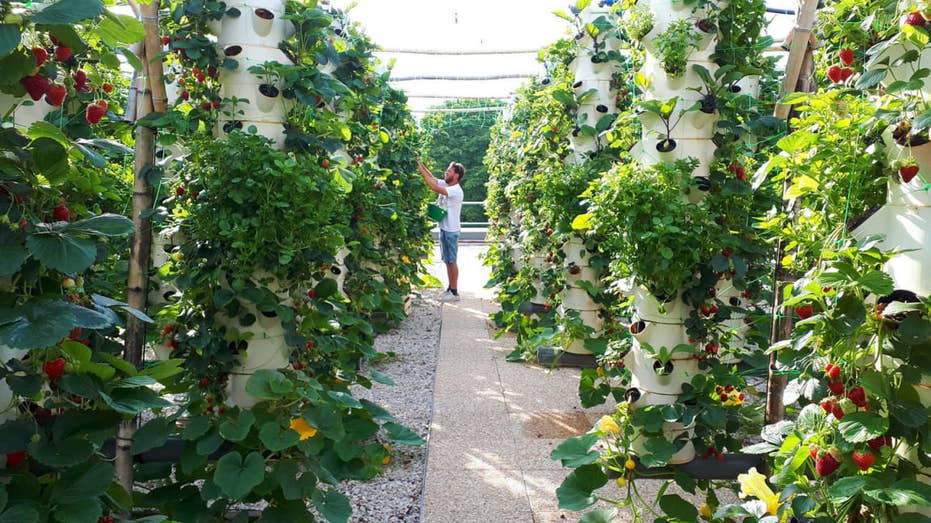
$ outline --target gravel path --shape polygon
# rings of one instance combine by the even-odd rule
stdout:
[[[428,439],[433,407],[434,380],[440,339],[441,305],[434,299],[439,291],[425,290],[422,297],[413,298],[410,316],[397,330],[377,336],[375,346],[380,353],[393,352],[398,356],[372,367],[376,370],[391,377],[396,385],[390,386],[375,383],[370,391],[359,386],[352,392],[356,398],[370,400],[384,407],[396,417],[400,423],[410,428],[424,439]],[[383,475],[366,482],[349,481],[338,488],[349,497],[353,508],[352,522],[365,523],[417,523],[421,522],[423,484],[425,479],[427,460],[427,445],[417,447],[393,445],[391,460]]]

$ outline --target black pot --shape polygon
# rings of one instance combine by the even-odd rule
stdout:
[[[699,110],[703,113],[708,114],[712,114],[716,111],[717,107],[717,101],[716,96],[712,95],[706,95],[700,102]]]
[[[279,89],[275,86],[271,84],[261,84],[258,89],[260,93],[264,96],[271,98],[276,98],[279,94]]]
[[[677,145],[676,140],[669,138],[667,138],[662,140],[656,144],[656,150],[661,153],[668,153],[674,151]]]
[[[703,176],[699,176],[694,178],[693,179],[699,191],[706,192],[710,190],[712,186],[711,182],[708,178]]]

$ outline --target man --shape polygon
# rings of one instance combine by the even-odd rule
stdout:
[[[439,195],[437,204],[447,209],[447,215],[440,223],[440,234],[441,256],[446,266],[449,284],[447,290],[440,296],[439,300],[444,302],[460,300],[457,283],[459,274],[457,262],[458,242],[460,231],[460,213],[464,195],[460,183],[465,174],[465,169],[461,163],[451,162],[445,173],[444,180],[437,180],[418,158],[417,163],[424,180],[428,187]]]

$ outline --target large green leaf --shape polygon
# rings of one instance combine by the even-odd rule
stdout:
[[[38,170],[54,185],[58,185],[66,180],[70,172],[67,149],[54,139],[45,137],[41,137],[34,140],[30,145],[33,159]]]
[[[28,257],[30,253],[21,245],[15,243],[10,245],[0,245],[0,276],[10,276],[17,272]]]
[[[115,476],[115,470],[113,465],[107,462],[99,462],[95,463],[88,463],[66,470],[55,484],[50,496],[50,501],[57,504],[70,504],[79,502],[88,498],[95,498],[107,491]]]
[[[100,0],[61,0],[28,17],[35,24],[61,25],[77,23],[87,19],[95,18],[104,12],[104,3]]]
[[[236,442],[241,441],[247,437],[255,421],[255,416],[250,410],[241,410],[237,417],[223,420],[219,428],[220,434],[225,440]]]
[[[881,271],[874,270],[867,273],[861,277],[858,283],[870,292],[879,295],[886,295],[890,293],[894,290],[894,283],[891,277],[887,274]]]
[[[274,370],[262,369],[250,376],[246,384],[246,391],[251,395],[261,400],[271,400],[280,398],[286,396],[293,391],[293,383],[284,376],[281,372]]]
[[[425,440],[410,429],[397,423],[390,422],[383,425],[386,431],[387,437],[392,441],[399,444],[416,446],[426,444]]]
[[[912,505],[931,506],[931,486],[916,480],[910,479],[903,479],[896,482],[889,487],[870,489],[864,491],[864,495],[881,503],[886,503],[899,506],[906,505]]]
[[[94,450],[90,442],[80,437],[72,437],[59,442],[52,442],[45,439],[30,443],[28,448],[30,455],[40,462],[51,467],[70,467],[85,461],[93,454]]]
[[[40,523],[39,514],[36,509],[30,506],[22,505],[15,505],[0,513],[0,523]]]
[[[53,513],[54,519],[57,523],[82,523],[98,521],[102,514],[102,507],[97,498],[92,499],[85,499],[71,503],[58,505]]]
[[[47,267],[66,274],[76,274],[83,271],[92,265],[97,255],[96,243],[92,240],[54,232],[38,232],[28,236],[26,243],[31,254],[41,263]]]
[[[559,503],[559,508],[567,510],[580,511],[594,504],[597,500],[594,491],[605,485],[609,479],[598,464],[590,464],[577,468],[566,478],[556,492]]]
[[[145,33],[143,24],[134,17],[127,15],[112,15],[108,14],[95,28],[95,34],[99,36],[108,45],[112,47],[117,47],[121,44],[131,44],[139,41],[143,38]]]
[[[36,426],[32,420],[21,419],[8,421],[0,426],[0,455],[23,450],[27,448],[31,441],[32,436],[36,433]]]
[[[314,504],[319,512],[323,514],[329,523],[346,523],[352,515],[352,508],[349,499],[344,495],[332,489],[329,489],[325,491],[315,490],[312,497]]]
[[[698,521],[698,510],[690,503],[678,495],[670,494],[661,497],[659,503],[666,515],[674,517],[682,521]]]
[[[21,34],[19,28],[16,24],[4,24],[0,24],[0,57],[4,57],[20,44]]]
[[[117,237],[127,236],[133,233],[134,229],[134,223],[128,218],[121,215],[107,213],[89,218],[73,222],[68,224],[62,228],[62,232],[84,234],[96,236]]]
[[[92,310],[59,300],[29,301],[16,310],[0,310],[0,314],[4,319],[0,321],[0,342],[13,348],[26,350],[31,349],[44,348],[55,345],[64,338],[76,327],[95,329],[107,327],[111,324],[106,317]]]
[[[157,447],[164,445],[170,434],[170,428],[169,421],[165,418],[153,418],[142,426],[133,434],[132,443],[132,451],[134,455],[137,455]]]
[[[160,397],[157,392],[148,388],[129,388],[114,389],[108,394],[100,392],[101,398],[113,409],[123,414],[134,416],[139,414],[148,409],[156,408],[169,407],[173,406],[170,402]]]
[[[560,460],[563,466],[573,468],[597,462],[599,455],[598,451],[592,450],[592,446],[599,440],[597,434],[588,434],[583,436],[573,437],[568,439],[563,442],[552,451],[550,455],[551,459],[556,460]]]
[[[876,437],[884,435],[889,427],[889,423],[888,419],[870,412],[854,412],[844,416],[838,427],[841,434],[847,442],[856,443],[865,442]]]
[[[829,487],[828,492],[832,503],[840,504],[861,492],[870,482],[869,478],[853,476],[855,477],[846,477],[839,480]]]
[[[301,500],[311,496],[317,481],[313,473],[309,471],[302,471],[301,466],[297,461],[285,459],[277,462],[270,474],[271,478],[279,485],[286,500]]]
[[[265,461],[258,452],[251,452],[243,459],[239,452],[234,451],[225,455],[219,459],[213,478],[214,483],[228,496],[233,499],[240,499],[244,497],[263,481],[265,472]]]
[[[283,427],[275,421],[264,423],[260,430],[259,436],[262,442],[268,450],[275,452],[283,450],[297,445],[300,441],[300,434],[289,427]]]

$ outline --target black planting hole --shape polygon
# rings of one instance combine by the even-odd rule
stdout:
[[[597,111],[601,113],[606,113],[608,112],[608,108],[606,105],[600,104],[596,106],[596,111]]]
[[[708,178],[703,176],[693,178],[698,189],[703,192],[708,192],[711,188],[711,182]]]
[[[269,84],[261,84],[259,87],[259,92],[266,97],[273,98],[277,97],[279,93],[279,89],[273,85]]]
[[[225,133],[229,133],[235,130],[241,130],[243,127],[243,123],[240,121],[229,121],[223,124],[223,130]]]
[[[239,55],[242,51],[242,47],[238,45],[235,45],[224,48],[224,56],[230,57]]]
[[[646,321],[641,320],[637,322],[630,325],[630,331],[634,335],[642,333],[646,329],[647,325]]]
[[[578,88],[582,86],[583,82],[580,80],[573,84],[573,88]]]
[[[663,153],[667,153],[671,152],[676,149],[677,144],[675,140],[670,138],[667,138],[662,140],[656,144],[656,151]]]
[[[624,393],[624,397],[626,401],[630,404],[636,403],[640,399],[642,395],[638,388],[630,388]]]
[[[172,290],[168,290],[170,291],[166,291],[163,295],[163,300],[170,301],[172,297],[173,298],[176,293],[176,291]]]
[[[729,303],[731,306],[738,307],[740,306],[740,299],[736,297],[733,297],[729,298]]]
[[[740,85],[734,84],[729,87],[729,91],[732,93],[738,93],[742,91],[742,87]]]
[[[244,340],[240,340],[237,346],[237,350],[242,351],[244,351],[248,349],[248,341]]]
[[[274,311],[261,311],[261,314],[265,317],[270,318],[274,318],[278,316],[276,312]]]
[[[330,269],[330,271],[331,273],[338,276],[339,275],[342,273],[342,269],[338,267],[335,266]]]
[[[261,8],[255,9],[255,15],[260,18],[266,20],[272,20],[276,16],[272,12],[267,9]]]
[[[661,375],[668,375],[672,373],[674,369],[674,365],[671,360],[665,363],[658,360],[655,360],[653,365],[653,369],[656,374]]]

